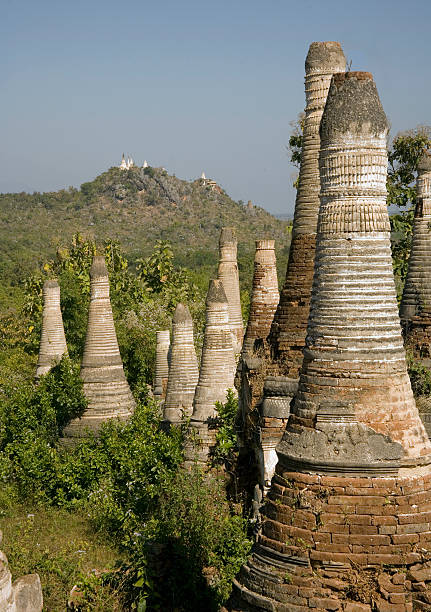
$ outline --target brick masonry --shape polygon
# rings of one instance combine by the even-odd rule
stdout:
[[[321,147],[320,156],[321,198],[316,245],[315,267],[304,360],[286,431],[277,448],[279,460],[262,513],[262,530],[251,557],[236,579],[229,610],[271,610],[279,612],[310,610],[353,610],[408,612],[414,609],[429,609],[431,602],[431,444],[418,414],[407,373],[392,270],[389,222],[386,205],[386,140],[388,124],[370,73],[348,73],[333,76],[321,125]]]

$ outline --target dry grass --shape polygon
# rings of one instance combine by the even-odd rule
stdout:
[[[65,612],[70,589],[77,583],[84,583],[84,602],[80,610],[95,612],[119,612],[123,610],[119,594],[107,586],[103,586],[98,577],[101,571],[113,568],[120,555],[116,549],[92,530],[88,520],[83,512],[70,513],[63,510],[43,507],[24,507],[2,494],[0,498],[0,527],[3,532],[3,541],[1,547],[8,557],[13,579],[29,573],[38,573],[41,579],[44,598],[44,610],[51,612]]]

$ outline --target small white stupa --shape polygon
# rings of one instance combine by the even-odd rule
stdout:
[[[144,169],[148,167],[149,165],[147,161],[148,160],[144,160],[144,162],[142,168],[144,168]]]
[[[204,172],[203,171],[200,178],[204,180],[206,179],[206,176]]]
[[[119,167],[120,169],[125,170],[128,168],[127,165],[124,154],[123,152],[121,163]]]
[[[121,163],[119,167],[122,170],[127,170],[135,166],[133,158],[128,156],[126,161],[124,154],[123,152]]]

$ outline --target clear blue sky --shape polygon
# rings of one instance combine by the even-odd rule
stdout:
[[[78,186],[120,161],[122,151],[132,154],[136,162],[165,166],[169,172],[187,180],[199,176],[202,171],[222,185],[234,199],[252,200],[274,213],[292,213],[295,194],[291,186],[294,170],[285,151],[291,130],[290,123],[304,107],[304,61],[310,41],[339,40],[353,69],[373,72],[382,102],[392,126],[392,134],[422,124],[431,124],[431,0],[296,0],[200,0],[116,0],[25,0],[18,2],[0,1],[0,46],[2,61],[0,164],[0,191],[52,190],[71,185]]]

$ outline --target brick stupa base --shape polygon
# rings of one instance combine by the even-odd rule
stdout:
[[[280,612],[291,612],[309,610],[340,610],[351,612],[378,610],[382,612],[406,612],[413,609],[428,610],[431,603],[431,533],[431,475],[420,476],[420,467],[416,478],[368,477],[344,477],[304,474],[286,471],[279,464],[265,506],[264,514],[266,519],[259,543],[249,563],[242,568],[239,582],[234,582],[234,592],[242,594],[241,607],[237,608],[233,604],[232,610],[268,610]],[[248,609],[243,606],[247,600],[253,602]],[[248,585],[253,592],[252,597],[248,596]]]

